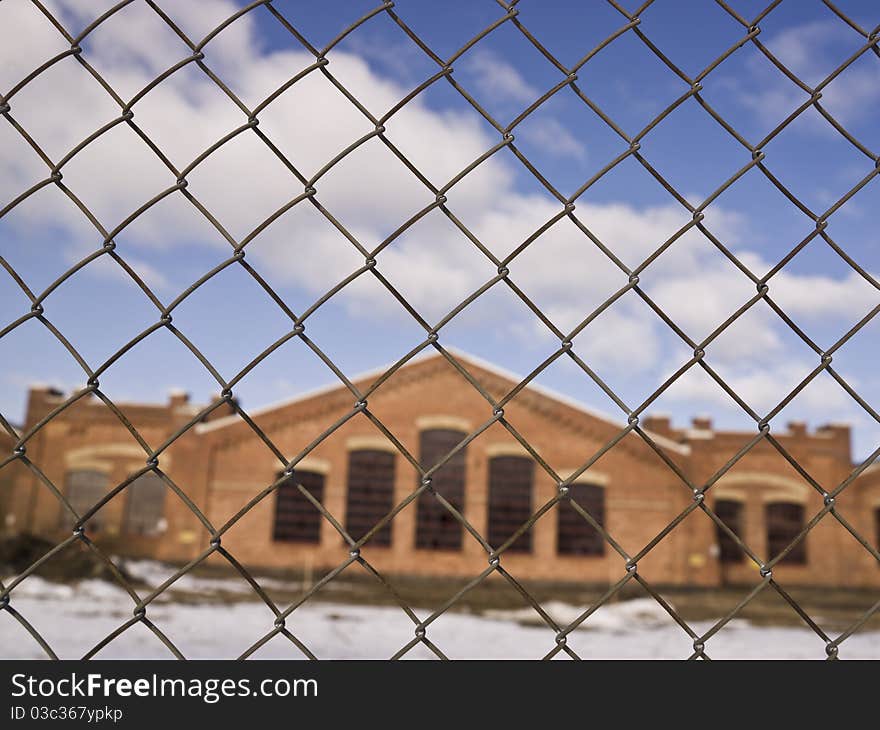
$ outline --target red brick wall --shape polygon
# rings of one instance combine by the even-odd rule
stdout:
[[[606,528],[630,556],[635,555],[690,502],[689,491],[639,438],[631,434],[591,467],[606,482]],[[492,419],[492,407],[445,361],[436,359],[400,372],[368,399],[370,409],[414,457],[418,458],[419,421],[426,417],[448,417],[463,420],[469,433]],[[621,430],[526,391],[505,408],[505,418],[564,479],[599,450]],[[217,526],[225,522],[272,481],[281,465],[243,424],[218,429],[209,427],[202,435],[212,457],[208,516]],[[322,526],[321,542],[318,546],[271,542],[274,495],[267,496],[223,536],[223,545],[246,563],[259,562],[277,567],[312,565],[323,568],[336,567],[348,557],[348,548],[328,520]],[[461,552],[415,550],[415,502],[393,518],[391,548],[364,546],[361,554],[379,570],[411,574],[475,576],[487,567],[487,553],[475,539],[465,533]],[[505,553],[502,564],[519,577],[608,583],[623,576],[625,560],[607,545],[604,557],[563,557],[556,554],[556,508],[535,523],[532,555]],[[279,411],[257,422],[285,454],[292,456],[304,449],[316,435],[350,411],[354,401],[348,392],[341,392]],[[382,437],[378,429],[361,413],[343,425],[308,455],[328,468],[324,506],[343,525],[345,521],[347,451],[350,440]],[[467,446],[466,466],[467,482],[464,517],[483,535],[487,526],[487,470],[490,451],[516,444],[514,437],[496,422]],[[688,581],[703,583],[715,580],[710,568],[696,573],[686,571],[687,549],[709,550],[707,545],[697,545],[686,529],[677,529],[640,563],[640,570],[650,580],[660,583]],[[402,503],[417,487],[417,471],[401,456],[397,457],[395,500]],[[557,495],[556,482],[539,467],[535,470],[534,511]],[[492,394],[501,395],[511,385],[482,371],[480,377]]]
[[[32,463],[32,469],[17,463],[11,492],[16,511],[16,530],[61,539],[69,534],[62,517],[68,513],[54,490],[66,496],[66,473],[75,468],[95,468],[107,474],[111,488],[124,482],[147,465],[147,453],[111,409],[96,398],[87,396],[71,404],[38,430],[26,443],[26,456]],[[153,406],[121,403],[117,406],[151,448],[157,447],[191,417],[191,409],[183,400],[175,399],[166,406]],[[164,538],[121,535],[127,496],[124,490],[98,511],[105,528],[94,537],[99,541],[120,541],[121,550],[134,554],[178,556],[176,551],[166,551]],[[66,401],[66,397],[47,389],[34,389],[29,394],[28,411],[24,428],[25,432]],[[166,516],[172,524],[178,511],[174,494],[166,493]],[[174,470],[170,454],[159,458],[160,468]]]
[[[223,529],[222,545],[246,566],[322,570],[338,566],[349,557],[348,547],[328,519],[322,521],[319,545],[273,542],[274,492],[255,502],[275,480],[283,464],[239,416],[219,416],[187,432],[160,455],[159,466],[214,529]],[[715,432],[704,422],[698,431],[675,429],[665,420],[647,420],[659,447],[688,476],[691,486],[682,481],[636,433],[628,434],[591,466],[588,477],[605,487],[606,530],[629,556],[637,556],[666,526],[694,504],[690,486],[700,488],[755,435]],[[436,425],[459,423],[468,434],[490,423],[467,447],[464,516],[477,532],[486,535],[488,462],[492,454],[518,448],[514,437],[493,418],[491,405],[442,358],[434,357],[403,367],[369,397],[368,408],[416,460],[420,429],[428,418]],[[27,457],[63,492],[65,473],[74,463],[100,462],[115,486],[145,465],[147,456],[111,410],[94,398],[84,399],[66,409],[28,440]],[[573,406],[526,388],[505,407],[505,419],[562,478],[566,478],[619,434],[623,426],[594,417]],[[808,520],[824,508],[821,494],[768,443],[760,442],[708,490],[705,504],[712,507],[720,495],[743,500],[746,515],[744,539],[763,561],[768,560],[763,512],[768,499],[789,498],[804,504]],[[639,573],[652,584],[717,585],[721,581],[754,585],[760,578],[752,561],[722,566],[717,559],[715,523],[697,507],[639,561]],[[363,546],[362,555],[382,573],[475,577],[489,565],[482,545],[465,531],[460,551],[415,550],[416,502],[412,501],[393,518],[391,547]],[[785,584],[880,585],[878,562],[828,514],[807,537],[807,566],[778,565],[773,572]],[[607,583],[625,575],[625,559],[608,544],[602,557],[556,555],[557,507],[552,507],[534,524],[531,554],[504,553],[501,563],[518,578]],[[125,505],[125,492],[109,502],[101,514],[109,528],[101,539],[117,541],[115,550],[187,562],[209,547],[211,532],[171,488],[165,497],[167,529],[159,538],[134,538],[118,534]],[[316,437],[350,414],[355,399],[347,389],[340,388],[254,414],[254,421],[289,460],[309,449]],[[300,466],[326,472],[324,508],[344,526],[348,453],[353,444],[390,443],[364,413],[353,416],[310,451]],[[800,426],[774,437],[824,490],[831,491],[850,474],[850,435],[846,427],[831,427],[811,434]],[[0,506],[15,515],[17,529],[63,538],[58,498],[32,472],[14,464],[0,473],[15,474],[3,491]],[[165,406],[119,405],[152,449],[158,447],[197,412],[178,397]],[[870,470],[842,493],[835,508],[868,540],[876,540],[873,509],[880,508],[880,472]],[[395,505],[413,496],[419,474],[402,454],[395,455]],[[26,430],[64,401],[45,389],[30,393]],[[499,399],[514,383],[499,374],[470,363],[467,368],[492,396]],[[532,507],[534,512],[556,497],[558,484],[538,465]]]

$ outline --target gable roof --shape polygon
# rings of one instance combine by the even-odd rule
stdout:
[[[628,426],[626,421],[609,415],[553,390],[540,385],[529,383],[523,390],[583,416],[621,431]],[[274,413],[330,394],[346,390],[342,383],[332,383],[303,393],[282,401],[248,411],[249,416],[253,418]],[[472,367],[504,381],[513,387],[523,381],[523,377],[499,367],[480,358],[451,347],[444,347],[446,351],[465,367]],[[196,433],[207,433],[244,423],[238,415],[234,414],[196,425]],[[360,374],[350,379],[353,384],[369,385],[393,367],[393,363]],[[690,447],[658,434],[646,430],[654,441],[666,448],[681,454],[690,454]],[[433,348],[429,353],[417,355],[398,369],[403,371],[426,364],[444,356]]]

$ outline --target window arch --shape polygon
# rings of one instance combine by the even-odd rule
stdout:
[[[155,472],[146,472],[126,487],[127,497],[124,525],[124,531],[129,534],[154,535],[161,531],[161,527],[164,516],[164,504],[166,489],[163,480]]]
[[[744,505],[741,500],[720,498],[715,501],[714,511],[716,515],[733,534],[741,539],[744,532]],[[716,523],[716,538],[719,549],[719,559],[722,564],[739,563],[744,560],[744,552],[732,537]]]
[[[275,510],[273,524],[273,540],[283,542],[319,543],[322,514],[299,489],[299,484],[316,500],[320,502],[324,499],[325,478],[323,474],[305,470],[295,470],[290,478],[280,484],[276,490]]]
[[[395,474],[395,454],[389,451],[370,449],[349,451],[346,508],[346,530],[354,540],[359,540],[392,510]],[[373,535],[369,544],[380,546],[391,546],[391,526],[390,521]]]
[[[532,515],[532,497],[534,477],[534,463],[531,458],[513,455],[494,456],[489,460],[488,517],[488,543],[496,549],[506,542]],[[530,552],[532,548],[532,534],[531,530],[522,534],[507,549],[512,552]]]
[[[572,505],[570,500],[563,500],[557,506],[557,550],[558,554],[573,555],[602,556],[605,551],[605,539]],[[587,483],[574,483],[569,485],[569,496],[601,526],[605,527],[605,489],[599,485]]]
[[[788,547],[804,528],[804,505],[790,502],[772,502],[765,505],[767,545],[768,556],[772,559]],[[806,537],[794,545],[791,550],[780,562],[792,564],[806,564]]]
[[[65,491],[67,500],[77,515],[81,517],[98,503],[106,494],[108,490],[108,477],[106,473],[95,469],[79,469],[68,471],[65,477]],[[62,526],[71,526],[75,523],[75,519],[68,509],[62,507]],[[103,525],[100,512],[89,520],[89,527],[94,531],[102,529]]]
[[[429,490],[421,492],[417,502],[416,548],[457,550],[461,548],[462,538],[462,525]],[[466,448],[462,448],[431,475],[433,489],[458,510],[462,510],[464,501]],[[420,463],[427,469],[442,461],[467,435],[459,430],[438,428],[420,431]]]

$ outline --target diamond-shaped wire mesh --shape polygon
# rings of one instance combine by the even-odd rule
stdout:
[[[819,80],[806,82],[761,42],[762,26],[782,2],[777,0],[750,20],[724,0],[715,3],[739,28],[736,40],[694,76],[682,71],[642,27],[642,16],[665,11],[649,0],[630,11],[614,0],[606,0],[620,24],[574,63],[561,61],[529,26],[542,11],[540,3],[497,0],[497,18],[444,59],[408,24],[406,12],[389,1],[375,7],[322,47],[314,46],[298,23],[270,0],[257,0],[235,11],[200,38],[188,35],[161,1],[122,0],[74,35],[52,3],[30,0],[44,22],[51,25],[65,47],[0,94],[0,117],[45,165],[43,176],[0,208],[0,218],[51,186],[74,205],[103,242],[39,291],[4,258],[0,262],[29,301],[31,310],[5,320],[0,339],[33,320],[39,323],[83,369],[87,384],[22,433],[0,414],[0,425],[14,444],[0,466],[22,465],[70,512],[73,530],[70,536],[0,589],[0,609],[11,616],[54,658],[53,648],[16,608],[16,588],[56,554],[79,542],[97,554],[133,599],[133,614],[89,650],[90,658],[138,623],[148,629],[177,657],[183,654],[151,617],[151,605],[178,580],[211,556],[220,556],[241,576],[277,617],[241,656],[246,657],[280,634],[313,659],[306,638],[293,634],[286,622],[297,609],[354,563],[392,592],[413,626],[414,636],[393,655],[398,659],[420,644],[443,659],[443,648],[430,639],[430,626],[468,592],[494,575],[509,583],[556,635],[547,648],[546,659],[561,653],[578,658],[567,637],[628,584],[639,583],[691,638],[694,658],[708,658],[707,642],[763,590],[775,591],[824,642],[828,658],[836,658],[839,645],[873,616],[878,602],[838,636],[829,636],[774,578],[773,569],[821,521],[837,521],[879,562],[878,550],[837,511],[835,499],[880,456],[878,448],[837,484],[820,484],[771,431],[771,421],[822,373],[830,375],[876,423],[880,416],[832,364],[834,354],[870,322],[880,309],[880,302],[829,348],[820,347],[784,310],[773,294],[774,277],[813,241],[820,241],[874,290],[880,290],[877,280],[828,235],[827,222],[878,175],[880,159],[822,104],[823,91],[846,70],[870,55],[880,57],[877,28],[864,28],[830,0],[822,0],[842,27],[860,39],[860,47]],[[223,536],[256,506],[293,478],[297,464],[353,417],[367,417],[419,474],[419,487],[358,540],[300,484],[299,489],[348,545],[349,555],[291,605],[278,605],[223,543]],[[431,494],[485,551],[486,567],[426,618],[420,618],[360,551],[402,510],[424,494]],[[148,594],[139,593],[89,534],[89,519],[140,476],[152,473],[183,501],[211,535],[207,547]],[[566,500],[619,557],[619,577],[590,608],[565,625],[556,622],[505,565],[507,550],[545,514]],[[639,563],[691,513],[700,510],[757,565],[762,579],[737,605],[707,630],[697,633],[639,570]],[[508,432],[557,486],[557,495],[541,506],[501,545],[491,545],[464,513],[432,488],[432,476],[482,433],[497,424]],[[207,417],[225,409],[237,414],[276,457],[281,475],[222,525],[215,525],[162,468],[165,451]],[[505,414],[505,407],[555,362],[567,360],[621,408],[627,425],[571,474],[559,475]],[[435,464],[423,464],[370,408],[370,397],[401,368],[425,350],[438,352],[485,402],[485,421]],[[30,440],[65,410],[90,397],[100,399],[143,449],[143,466],[86,511],[79,514],[28,453]],[[627,436],[643,440],[689,494],[689,505],[637,552],[629,552],[570,493],[570,485]],[[290,340],[297,340],[322,360],[352,396],[350,412],[313,437],[300,453],[286,455],[238,402],[235,388],[254,369]],[[767,561],[719,518],[704,499],[708,491],[758,444],[769,445],[822,497],[824,506],[785,549]],[[181,343],[216,382],[221,394],[162,443],[150,443],[102,388],[103,377],[122,357],[161,330]],[[699,369],[728,394],[755,425],[755,435],[705,481],[693,482],[639,419],[684,374]],[[367,387],[356,385],[307,332],[307,321],[355,280],[370,280],[387,291],[421,329],[423,338]],[[639,403],[627,403],[573,347],[573,339],[617,301],[627,295],[639,297],[692,353],[658,388]],[[506,289],[536,317],[556,341],[556,350],[502,397],[493,396],[444,341],[444,328],[477,300],[497,288]],[[229,379],[196,344],[197,335],[177,326],[174,312],[209,282],[235,266],[282,310],[288,330]],[[509,267],[551,226],[565,218],[582,234],[583,244],[620,271],[624,283],[572,328],[560,329],[514,280]],[[701,340],[692,339],[645,290],[652,263],[690,231],[696,231],[754,285],[754,294]],[[769,306],[814,356],[814,368],[767,412],[756,412],[712,365],[712,344],[760,301]],[[54,322],[48,296],[97,259],[109,260],[148,297],[155,309],[153,321],[101,362],[90,362]],[[264,230],[288,211],[311,206],[363,263],[310,304],[296,311],[246,255]],[[383,272],[383,253],[427,216],[440,213],[494,273],[434,322],[426,320],[401,291],[404,283]],[[625,265],[611,242],[604,242],[579,215],[575,201],[615,169],[633,161],[675,199],[690,220],[635,266]],[[168,303],[161,298],[115,240],[150,210],[172,196],[190,207],[229,245],[226,257]],[[424,186],[430,201],[405,221],[388,221],[389,234],[378,243],[360,239],[355,225],[345,225],[322,200],[321,181],[367,144],[380,144]],[[505,149],[557,204],[557,212],[507,255],[500,256],[456,215],[456,186]],[[764,273],[752,271],[708,225],[705,212],[718,198],[751,171],[757,171],[812,223],[813,230]],[[495,130],[498,140],[439,186],[398,147],[391,129],[394,118],[422,93],[444,84]],[[621,152],[566,196],[521,149],[516,132],[566,89],[622,141]],[[243,234],[225,229],[222,216],[188,189],[188,180],[222,151],[246,138],[261,147],[300,191]],[[691,98],[750,159],[695,205],[653,163],[643,145],[663,122]],[[433,72],[381,116],[374,115],[334,72],[332,51],[376,16],[383,16],[413,43]],[[809,109],[871,165],[870,170],[822,209],[812,208],[776,176],[765,149]],[[107,226],[67,179],[67,168],[105,136],[124,128],[141,139],[172,181],[139,202],[124,219]],[[368,130],[307,175],[286,155],[261,123],[279,96],[312,78],[330,86]],[[116,108],[116,116],[58,155],[44,150],[15,111],[19,95],[58,65],[77,63]],[[182,73],[228,98],[240,114],[237,123],[181,166],[138,123],[138,103]],[[579,80],[602,49],[627,38],[679,80],[685,90],[639,129],[625,130]],[[744,47],[753,49],[806,95],[804,101],[760,140],[749,139],[703,97],[717,70]],[[553,69],[557,80],[505,123],[490,114],[491,105],[456,78],[455,63],[500,31],[513,32]],[[143,88],[121,92],[91,61],[86,42],[112,24],[132,4],[143,4],[186,52]],[[257,100],[243,99],[253,91],[234,89],[223,79],[223,58],[212,58],[212,41],[258,10],[314,60]],[[319,117],[327,111],[317,107],[307,112]]]

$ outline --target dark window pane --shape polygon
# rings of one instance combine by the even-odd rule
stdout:
[[[140,476],[125,489],[128,494],[127,499],[124,526],[124,531],[129,534],[154,535],[160,531],[160,523],[164,516],[165,484],[157,474],[149,472]]]
[[[572,505],[569,500],[563,500],[557,506],[557,550],[559,554],[586,555],[603,555],[605,550],[605,542],[602,536]],[[600,525],[604,528],[605,507],[604,502],[605,498],[604,489],[596,485],[575,483],[570,485],[570,497]]]
[[[99,502],[106,494],[108,490],[108,478],[105,473],[94,470],[78,470],[68,472],[65,479],[66,497],[74,511],[81,517]],[[62,507],[61,520],[62,526],[71,527],[75,524],[75,519],[68,509]],[[89,520],[88,525],[92,531],[100,530],[103,526],[100,510],[96,515]]]
[[[735,500],[720,499],[716,501],[714,510],[719,519],[738,537],[742,539],[743,531],[743,504]],[[744,553],[736,542],[716,523],[716,536],[719,547],[719,558],[721,563],[738,563],[743,561]]]
[[[393,453],[373,450],[360,450],[349,452],[346,518],[346,528],[352,539],[359,540],[392,510],[393,504],[395,465],[395,457]],[[387,546],[391,545],[391,526],[390,521],[373,535],[369,544]]]
[[[416,548],[457,550],[461,548],[462,538],[462,525],[430,491],[425,491],[418,498],[417,507]],[[433,488],[459,511],[463,509],[465,481],[465,449],[461,449],[431,475]],[[424,468],[429,469],[439,462],[459,443],[466,437],[465,433],[449,429],[424,430],[420,434],[420,462]]]
[[[294,471],[292,477],[280,485],[276,491],[275,514],[273,529],[273,540],[280,541],[317,543],[320,541],[321,514],[299,489],[297,485],[301,485],[315,500],[322,502],[324,495],[324,475],[306,471]]]
[[[497,549],[517,531],[532,515],[532,496],[534,472],[534,463],[530,458],[515,456],[502,456],[493,458],[489,462],[489,503],[488,542],[492,547]],[[508,551],[517,552],[530,552],[532,547],[532,535],[531,530],[519,536],[515,542],[508,547]]]
[[[880,550],[880,507],[874,509],[875,531],[875,544],[877,549]]]
[[[766,505],[767,550],[770,558],[777,556],[797,537],[804,527],[804,509],[802,505],[793,503],[771,503]],[[792,549],[780,562],[794,564],[806,564],[806,538],[799,541]]]

